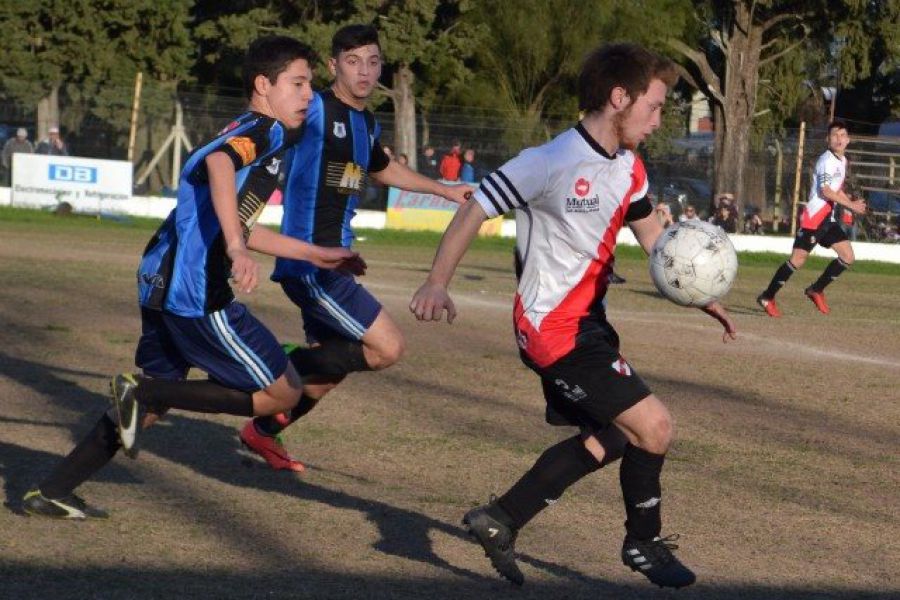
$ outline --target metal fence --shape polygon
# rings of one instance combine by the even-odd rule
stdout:
[[[136,121],[134,156],[136,190],[141,193],[171,193],[177,145],[182,162],[190,149],[209,138],[247,106],[238,89],[230,96],[215,95],[201,89],[180,89],[177,95],[163,83],[148,81],[143,84]],[[747,215],[757,212],[765,223],[765,231],[790,231],[791,203],[797,187],[800,203],[806,200],[812,166],[826,147],[824,127],[807,129],[799,171],[797,165],[799,130],[789,130],[783,135],[770,137],[749,155],[745,168],[745,183],[740,204]],[[526,145],[537,143],[574,124],[575,116],[550,122],[529,122],[504,113],[454,107],[437,107],[417,123],[419,146],[427,143],[435,148],[438,159],[456,139],[476,152],[476,172],[483,176],[516,154]],[[94,98],[61,89],[59,124],[72,155],[127,160],[134,90],[132,86],[108,87]],[[869,200],[873,213],[859,222],[859,235],[866,239],[889,238],[900,221],[900,189],[898,167],[900,160],[900,137],[853,137],[848,152],[853,180]],[[668,199],[677,213],[689,202],[703,215],[708,215],[712,207],[713,141],[710,134],[672,139],[666,152],[644,153],[654,197]],[[34,103],[19,102],[6,92],[8,82],[0,82],[0,144],[20,127],[27,127],[33,139],[37,117]],[[389,112],[376,112],[383,129],[382,143],[393,146],[394,115]],[[176,119],[176,106],[180,106],[181,120]]]

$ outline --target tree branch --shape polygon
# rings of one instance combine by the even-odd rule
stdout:
[[[759,60],[759,67],[766,65],[789,53],[806,41],[808,33],[808,28],[803,26],[803,37],[788,47],[781,51],[766,57]]]
[[[379,82],[376,85],[377,88],[392,100],[396,100],[396,93],[390,88]]]
[[[802,22],[804,15],[796,14],[790,14],[784,13],[782,14],[776,15],[767,20],[760,25],[763,32],[764,32],[773,27],[779,23],[786,20],[792,19],[796,19]]]
[[[725,98],[721,91],[721,83],[719,78],[710,66],[704,54],[691,48],[680,40],[673,38],[667,38],[666,43],[672,48],[683,55],[696,65],[708,89],[710,95],[718,102],[725,105]]]

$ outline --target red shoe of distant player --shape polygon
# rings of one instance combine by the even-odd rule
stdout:
[[[826,315],[830,313],[830,309],[827,304],[824,294],[811,289],[812,288],[807,288],[804,292],[807,298],[809,298],[820,312]]]
[[[778,308],[776,303],[774,299],[768,299],[761,295],[757,297],[757,303],[764,309],[767,314],[771,317],[777,318],[782,316],[782,314]]]
[[[240,433],[241,442],[248,448],[260,456],[275,470],[289,470],[295,472],[305,472],[305,466],[301,462],[291,458],[277,437],[266,436],[259,433],[252,419],[245,424]]]

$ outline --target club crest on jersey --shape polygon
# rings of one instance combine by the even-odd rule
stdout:
[[[338,138],[346,138],[346,126],[344,122],[333,122],[333,135]]]
[[[612,369],[621,375],[626,376],[631,376],[632,372],[630,365],[621,357],[612,363],[611,364]]]
[[[280,167],[281,159],[276,157],[273,157],[267,166],[266,169],[269,173],[273,175],[277,175]]]

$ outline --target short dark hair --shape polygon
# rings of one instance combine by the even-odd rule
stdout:
[[[678,75],[674,64],[671,60],[635,44],[620,43],[604,45],[590,52],[585,58],[578,80],[579,111],[590,112],[601,110],[606,106],[613,88],[622,87],[633,100],[645,93],[653,79],[661,79],[670,89],[678,81]]]
[[[317,56],[314,50],[308,45],[291,37],[271,35],[258,38],[250,44],[245,57],[242,74],[245,93],[248,99],[252,98],[255,87],[255,80],[258,75],[265,75],[270,82],[274,84],[281,73],[285,71],[290,63],[298,59],[305,59],[312,68],[317,60]]]
[[[845,129],[849,134],[849,128],[846,122],[838,119],[839,120],[834,120],[829,124],[825,133],[829,136],[833,129]]]
[[[350,50],[371,44],[378,46],[380,51],[381,48],[377,29],[373,25],[358,24],[346,26],[338,30],[334,35],[332,39],[331,56],[336,59],[341,52]]]

